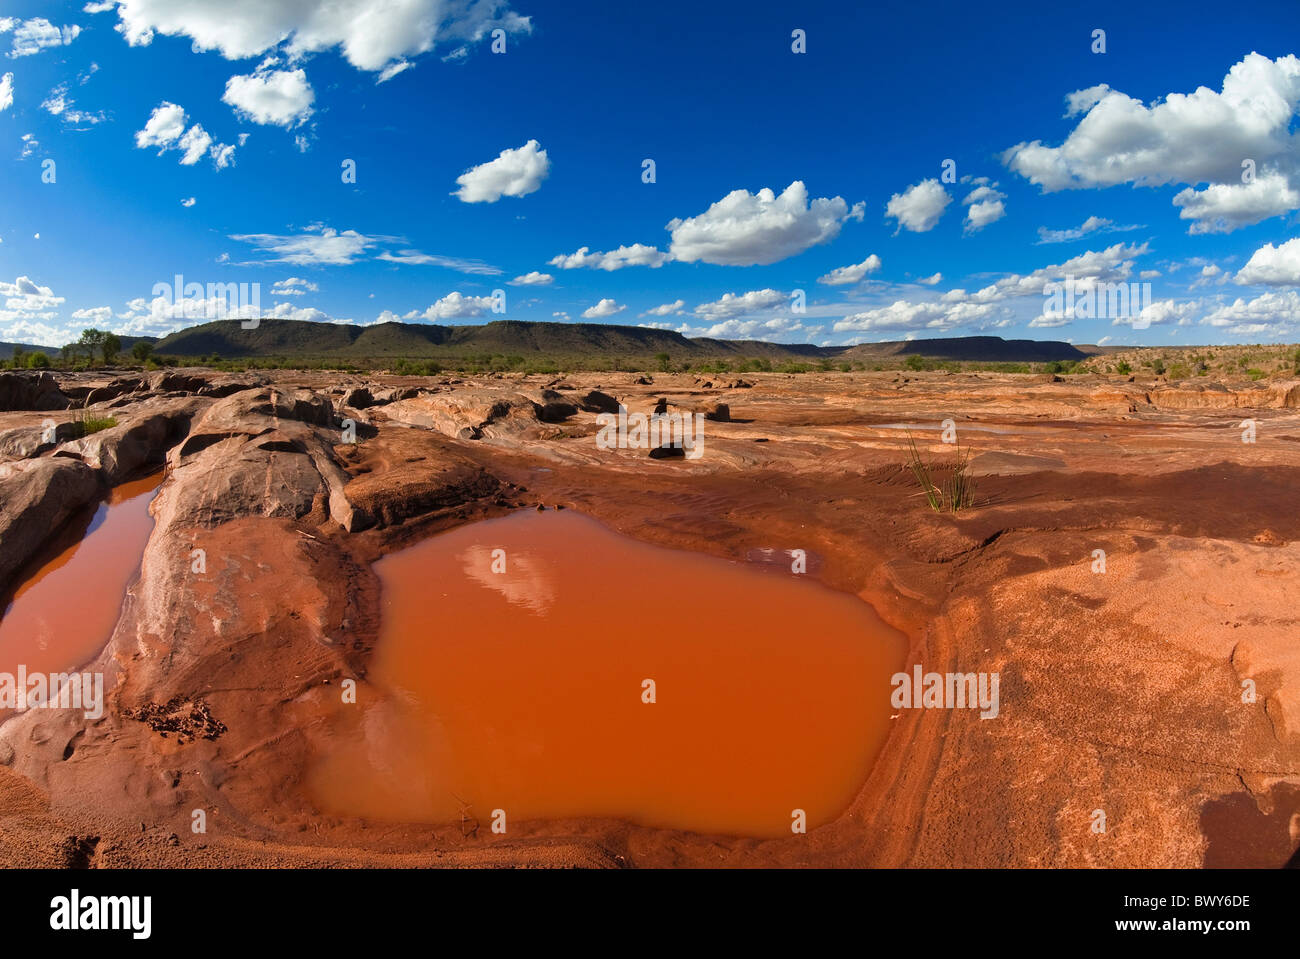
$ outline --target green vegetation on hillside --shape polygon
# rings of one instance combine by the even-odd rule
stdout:
[[[1081,372],[1109,373],[1153,378],[1160,377],[1171,383],[1206,377],[1218,381],[1275,379],[1300,376],[1300,349],[1293,344],[1243,344],[1235,345],[1172,347],[1136,347],[1116,350],[1090,357],[1079,364]]]
[[[687,372],[708,376],[765,372],[790,374],[895,370],[921,372],[976,372],[1071,375],[1097,373],[1180,380],[1208,376],[1225,381],[1300,376],[1300,347],[1288,346],[1081,348],[1059,341],[1007,340],[991,336],[955,337],[834,347],[686,337],[672,331],[617,325],[499,320],[471,326],[395,323],[360,326],[262,318],[255,329],[245,329],[239,320],[217,321],[181,330],[162,339],[127,337],[89,328],[61,350],[2,343],[0,350],[12,350],[13,361],[0,360],[0,368],[84,370],[122,365],[147,370],[195,364],[227,371],[298,369],[407,375],[596,372],[621,371],[645,374]]]

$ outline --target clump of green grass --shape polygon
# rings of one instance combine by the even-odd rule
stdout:
[[[83,407],[74,411],[70,424],[72,428],[74,436],[78,438],[86,436],[117,425],[116,417],[91,415]]]
[[[927,505],[934,511],[955,513],[974,506],[975,481],[970,472],[972,454],[969,447],[964,448],[958,443],[955,449],[955,459],[950,467],[937,467],[948,474],[938,483],[934,481],[935,468],[925,460],[909,431],[907,437],[909,448],[909,466],[926,499]]]
[[[116,417],[90,417],[82,421],[83,435],[87,435],[116,426],[117,422]]]

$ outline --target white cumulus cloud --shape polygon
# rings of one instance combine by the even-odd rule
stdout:
[[[697,216],[669,221],[667,228],[671,233],[670,256],[684,262],[702,262],[721,265],[765,265],[799,254],[814,246],[826,243],[838,236],[844,221],[850,217],[861,220],[863,208],[860,203],[851,209],[842,197],[810,199],[803,181],[793,181],[779,196],[767,187],[753,194],[743,189],[733,191]]]
[[[26,276],[20,276],[12,283],[0,281],[0,339],[43,344],[59,344],[69,339],[65,333],[49,325],[47,321],[55,321],[66,298],[54,294],[52,288],[39,285]]]
[[[179,162],[183,165],[193,165],[206,155],[212,143],[212,137],[199,125],[195,123],[181,138],[177,146],[184,153]]]
[[[543,273],[536,271],[529,271],[531,272],[515,277],[513,280],[509,281],[511,285],[518,286],[539,286],[550,285],[554,279],[551,274]]]
[[[671,303],[662,304],[645,311],[641,316],[666,316],[680,313],[685,308],[685,300],[679,299]]]
[[[976,232],[1006,215],[1003,201],[1006,195],[995,189],[995,185],[979,185],[961,202],[968,207],[964,233]]]
[[[590,252],[588,247],[582,247],[573,254],[559,255],[548,261],[549,265],[563,269],[594,268],[612,271],[628,266],[648,266],[654,268],[660,267],[671,257],[655,247],[637,243],[629,246],[623,246],[608,252]]]
[[[865,332],[940,331],[988,320],[995,315],[996,307],[986,303],[946,303],[939,301],[912,302],[897,300],[891,304],[847,316],[833,325],[836,332]]]
[[[1263,334],[1282,336],[1291,335],[1300,321],[1300,294],[1293,290],[1271,291],[1249,300],[1241,298],[1210,311],[1202,320],[1204,324],[1223,329],[1231,335],[1248,336]]]
[[[1300,286],[1300,236],[1287,241],[1278,246],[1268,243],[1256,250],[1247,263],[1234,277],[1234,283],[1248,285]]]
[[[778,317],[766,320],[756,319],[752,320],[730,319],[712,325],[706,328],[679,327],[678,331],[688,336],[722,339],[758,339],[766,341],[789,341],[800,339],[806,341],[808,332],[819,328],[809,328],[800,321],[791,317]]]
[[[48,48],[70,44],[82,32],[79,25],[65,25],[61,29],[44,18],[35,18],[23,21],[6,18],[7,28],[14,31],[11,50],[8,57],[15,58],[37,54]]]
[[[536,191],[549,173],[550,162],[546,152],[536,140],[529,140],[524,146],[514,149],[505,149],[494,159],[474,167],[456,179],[459,189],[451,193],[466,203],[484,202],[492,203],[504,196],[521,197]]]
[[[308,292],[317,292],[319,288],[317,284],[299,277],[288,277],[274,283],[271,290],[272,295],[279,296],[291,295],[296,296],[303,295]]]
[[[229,60],[244,60],[282,47],[290,57],[339,48],[344,58],[357,69],[375,73],[386,70],[406,58],[426,53],[436,46],[452,47],[479,41],[499,27],[511,35],[531,32],[531,18],[514,13],[504,0],[391,0],[381,3],[370,0],[332,0],[326,3],[303,0],[121,0],[117,7],[119,31],[131,45],[148,45],[156,34],[188,37],[198,50],[215,50]]]
[[[768,288],[760,290],[750,291],[743,294],[726,293],[718,300],[700,304],[694,310],[695,315],[705,319],[718,320],[769,310],[785,305],[789,302],[789,295],[777,290]]]
[[[304,70],[273,70],[260,68],[252,74],[231,76],[228,81],[222,100],[233,108],[241,118],[263,125],[273,125],[290,129],[301,125],[312,115],[315,96]]]
[[[603,318],[617,314],[625,310],[626,306],[618,304],[613,298],[603,298],[596,304],[583,311],[582,317],[589,319]]]
[[[860,282],[866,275],[878,271],[882,264],[881,258],[876,254],[872,254],[860,263],[834,269],[827,274],[819,278],[817,282],[828,285],[848,285]]]
[[[1231,67],[1219,92],[1203,86],[1189,94],[1171,93],[1148,104],[1103,85],[1069,95],[1069,114],[1084,114],[1060,147],[1047,146],[1040,140],[1020,143],[1004,152],[1002,162],[1048,192],[1129,184],[1138,186],[1187,185],[1174,199],[1182,218],[1193,220],[1189,233],[1224,232],[1299,208],[1300,196],[1296,189],[1299,164],[1292,128],[1300,95],[1300,58],[1290,55],[1273,60],[1253,52]],[[1257,174],[1253,182],[1248,181],[1242,167],[1246,160]]]
[[[71,314],[71,319],[89,321],[97,325],[107,324],[113,318],[113,312],[112,308],[106,306],[102,307],[79,309]]]
[[[911,186],[901,194],[893,194],[886,205],[886,215],[897,220],[898,228],[916,232],[928,232],[937,224],[952,199],[937,179],[930,178]]]
[[[135,141],[138,148],[160,147],[160,153],[176,145],[185,130],[187,115],[184,109],[178,105],[164,100],[152,113],[144,128],[135,134]]]
[[[421,318],[433,322],[446,319],[479,317],[491,312],[494,299],[490,296],[466,296],[457,291],[453,291],[437,301],[421,313],[408,313],[403,318],[408,320]]]
[[[1179,218],[1192,221],[1189,234],[1226,233],[1300,208],[1300,193],[1284,175],[1278,172],[1265,172],[1249,183],[1212,184],[1200,191],[1188,187],[1174,196],[1173,203],[1180,208]]]
[[[181,106],[164,100],[152,113],[144,128],[135,133],[135,142],[139,149],[158,147],[160,156],[171,149],[178,149],[183,153],[179,163],[192,166],[206,155],[211,157],[215,168],[219,170],[233,164],[234,147],[223,143],[216,143],[200,124],[195,124],[187,129],[188,118],[186,112]]]

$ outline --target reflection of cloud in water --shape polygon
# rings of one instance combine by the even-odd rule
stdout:
[[[393,740],[394,734],[402,732],[402,723],[400,715],[391,703],[381,701],[363,712],[360,733],[360,744],[374,772],[391,786],[395,786],[404,776],[410,773],[406,770],[398,771],[394,766],[388,747]],[[427,783],[420,781],[416,785],[427,791]],[[416,776],[422,778],[420,772],[416,771]]]
[[[505,572],[497,573],[492,572],[493,548],[473,545],[459,556],[466,575],[478,584],[500,592],[509,603],[523,607],[539,615],[544,614],[554,602],[556,591],[544,562],[517,551],[508,551]]]
[[[448,771],[455,768],[446,730],[439,716],[419,707],[418,699],[408,691],[395,689],[364,711],[350,745],[368,770],[367,792],[388,804],[392,804],[413,821],[428,817],[449,822],[458,817],[459,805],[449,790],[452,785],[465,790],[464,784],[445,781]]]

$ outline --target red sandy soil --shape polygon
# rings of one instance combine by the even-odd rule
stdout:
[[[1168,384],[1092,376],[1040,377],[982,374],[655,375],[649,384],[628,373],[416,379],[280,373],[261,380],[190,371],[142,383],[66,378],[59,385],[117,417],[118,427],[50,450],[27,441],[46,416],[62,423],[70,413],[0,412],[0,542],[28,555],[40,544],[31,517],[52,528],[68,511],[42,492],[57,481],[75,497],[92,498],[86,475],[114,484],[166,452],[169,473],[152,508],[157,523],[111,640],[95,663],[114,693],[98,722],[69,711],[29,710],[0,724],[0,864],[57,866],[395,865],[400,866],[1282,866],[1300,845],[1300,649],[1294,640],[1300,585],[1300,384]],[[615,821],[512,822],[508,836],[463,836],[460,826],[403,826],[320,815],[304,795],[310,731],[344,678],[364,676],[378,621],[375,558],[441,529],[539,503],[580,509],[629,537],[751,562],[765,549],[806,549],[810,576],[865,600],[912,639],[906,668],[1001,674],[1001,716],[982,721],[975,710],[903,709],[858,796],[838,819],[803,836],[760,840],[649,829]],[[730,422],[708,422],[699,460],[651,460],[642,452],[597,449],[595,412],[566,410],[597,388],[646,413],[663,396],[673,411],[730,406]],[[977,505],[954,516],[929,511],[906,464],[904,423],[938,462],[952,457],[939,426],[949,416],[975,454]],[[188,555],[198,546],[208,554],[208,575],[191,576]],[[358,443],[340,445],[339,417],[358,422]],[[206,383],[251,387],[224,397],[196,394]],[[192,809],[208,810],[207,833],[190,832]],[[381,391],[418,386],[425,392],[397,400]],[[1256,443],[1241,442],[1244,418],[1256,422]],[[1106,573],[1093,573],[1093,550],[1106,551]],[[1257,700],[1243,703],[1244,679],[1255,681]],[[0,566],[1,589],[21,574]],[[380,403],[349,391],[367,384]],[[1091,830],[1100,808],[1107,831]]]

